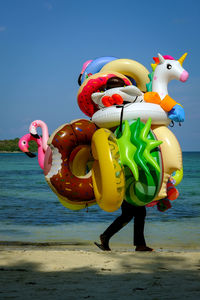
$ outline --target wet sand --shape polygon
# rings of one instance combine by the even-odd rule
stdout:
[[[135,252],[132,248],[115,247],[114,251],[108,252],[103,252],[92,245],[51,245],[47,244],[25,245],[12,245],[0,245],[0,299],[110,299],[139,299],[143,300],[148,299],[156,300],[165,299],[200,299],[200,250],[165,251],[159,249],[150,253]]]

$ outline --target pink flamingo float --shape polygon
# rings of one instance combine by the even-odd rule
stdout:
[[[22,152],[23,152],[29,156],[30,158],[37,156],[28,150],[29,146],[29,142],[32,140],[36,142],[38,146],[38,162],[41,169],[44,169],[44,161],[45,153],[47,149],[48,146],[47,143],[49,137],[48,128],[45,122],[44,122],[40,120],[34,120],[30,125],[29,129],[29,133],[20,138],[18,145]],[[42,137],[38,135],[37,130],[38,127],[41,127],[42,131]]]

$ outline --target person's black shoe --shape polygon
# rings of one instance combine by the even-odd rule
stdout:
[[[147,246],[143,245],[144,246],[136,246],[135,251],[147,251],[151,252],[155,250]]]
[[[109,246],[109,241],[104,235],[100,235],[100,238],[101,244],[100,244],[96,242],[94,242],[95,245],[99,247],[102,251],[111,251],[110,247]]]

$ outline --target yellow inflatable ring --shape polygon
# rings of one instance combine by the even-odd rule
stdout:
[[[146,85],[150,81],[148,76],[149,72],[144,66],[136,61],[129,59],[117,59],[106,64],[100,71],[101,72],[111,72],[111,71],[120,73],[126,76],[133,78],[136,82],[137,87],[143,92],[147,92]]]
[[[101,128],[95,132],[92,138],[92,150],[93,158],[95,159],[92,168],[92,177],[94,192],[97,204],[101,207],[100,208],[108,212],[112,212],[118,209],[121,205],[124,198],[125,188],[125,182],[123,169],[119,162],[119,151],[115,136],[111,131],[107,129]]]

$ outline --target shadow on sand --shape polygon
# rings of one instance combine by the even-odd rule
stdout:
[[[122,299],[149,299],[154,300],[173,299],[200,299],[200,262],[198,259],[194,260],[192,265],[182,256],[177,253],[170,255],[169,252],[166,258],[164,255],[137,253],[126,253],[123,256],[122,253],[113,252],[111,253],[98,253],[99,256],[104,255],[105,261],[102,267],[98,262],[96,266],[92,265],[82,268],[75,268],[67,270],[64,265],[65,270],[52,271],[43,271],[40,263],[32,263],[24,261],[4,266],[0,265],[0,299],[62,299],[99,299],[103,300]],[[111,260],[117,263],[115,266],[110,264]]]

